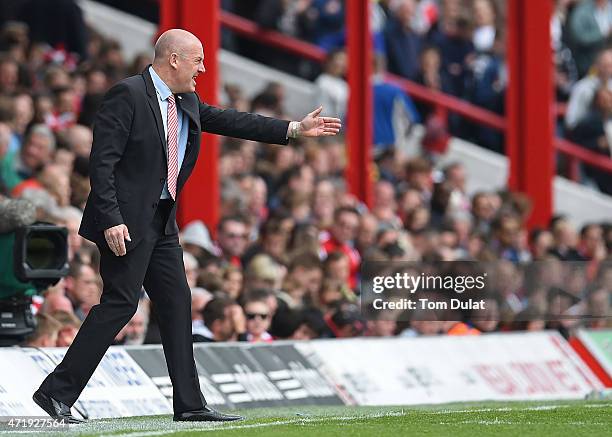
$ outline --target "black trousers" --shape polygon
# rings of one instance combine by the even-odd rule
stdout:
[[[164,236],[164,228],[173,204],[172,200],[160,200],[153,222],[142,240],[124,256],[120,257],[114,255],[107,246],[101,247],[100,273],[103,280],[103,292],[99,304],[92,307],[61,363],[56,368],[42,383],[41,391],[70,406],[74,404],[117,334],[123,328],[136,312],[141,288],[143,284],[154,305],[158,319],[164,353],[173,388],[173,406],[175,414],[200,409],[207,404],[201,392],[193,354],[191,319],[191,292],[186,280],[181,249],[178,240],[178,234]]]

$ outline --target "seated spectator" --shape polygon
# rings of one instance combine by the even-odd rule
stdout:
[[[216,342],[227,341],[245,338],[246,323],[240,306],[228,299],[220,297],[215,297],[207,303],[202,311],[202,316],[204,321],[204,325],[199,333],[193,335],[193,342]]]
[[[430,162],[424,158],[420,157],[409,159],[405,164],[404,168],[405,180],[408,188],[416,190],[418,192],[422,206],[429,204],[433,189],[432,166]]]
[[[504,115],[505,97],[508,77],[505,65],[505,35],[497,30],[494,34],[495,38],[491,49],[486,51],[478,51],[476,56],[471,59],[468,63],[465,98],[474,104],[501,115]],[[473,141],[482,146],[498,153],[504,154],[504,146],[503,139],[500,133],[494,129],[477,126],[470,126],[463,134],[473,138]],[[478,0],[478,3],[489,3],[490,0]]]
[[[384,34],[389,72],[393,73],[408,79],[415,80],[418,73],[419,57],[422,46],[422,38],[411,29],[412,22],[416,7],[416,0],[398,0],[390,3],[390,10],[391,14],[388,18]]]
[[[238,216],[228,216],[221,218],[217,227],[217,245],[220,252],[220,256],[228,263],[240,267],[242,264],[241,259],[247,247],[248,241],[247,225],[245,220]]]
[[[580,241],[578,245],[578,251],[586,260],[599,262],[604,260],[606,256],[606,251],[603,238],[603,229],[599,224],[589,223],[583,226],[580,232]]]
[[[92,307],[99,303],[101,293],[100,284],[101,280],[91,266],[83,264],[77,261],[73,261],[70,265],[69,273],[65,279],[66,295],[72,302],[75,313],[80,320],[84,320]]]
[[[378,219],[380,226],[387,226],[397,228],[401,228],[402,224],[401,220],[397,214],[397,203],[395,197],[395,188],[389,181],[381,180],[374,184],[374,203],[372,206],[372,214]]]
[[[36,317],[36,327],[33,333],[27,337],[23,345],[26,347],[55,347],[57,342],[58,334],[62,326],[61,323],[56,320],[49,315],[45,314],[38,314]]]
[[[345,23],[345,12],[344,1],[340,0],[313,0],[311,8],[305,14],[312,14],[313,20],[309,34],[314,38],[314,42],[325,49],[334,49],[341,45]]]
[[[329,338],[331,334],[321,311],[315,308],[297,310],[287,309],[276,312],[272,320],[270,331],[276,339],[301,340],[309,340],[319,338]]]
[[[192,329],[192,334],[201,334],[201,330],[204,329],[204,333],[207,334],[207,328],[203,328],[204,326],[202,312],[204,308],[209,301],[213,299],[213,295],[205,289],[198,287],[191,290],[191,307]]]
[[[476,51],[483,53],[492,52],[497,34],[496,23],[498,14],[496,8],[496,3],[492,0],[474,0],[472,4],[475,27],[473,31],[472,43]]]
[[[62,292],[46,292],[44,296],[44,300],[40,309],[40,312],[46,314],[51,314],[60,311],[74,314],[74,311],[71,300]]]
[[[420,122],[420,117],[414,104],[411,99],[402,88],[386,80],[385,77],[386,70],[385,59],[381,56],[377,56],[375,60],[373,98],[374,102],[374,107],[373,111],[374,117],[374,149],[375,155],[379,155],[385,151],[394,149],[397,139],[400,134],[400,125],[395,121],[399,118],[404,121],[403,125],[410,127],[412,124]],[[401,110],[401,114],[397,113]],[[404,132],[401,136],[405,136]]]
[[[312,199],[312,209],[313,219],[320,229],[325,229],[330,228],[334,221],[335,199],[335,188],[333,182],[329,179],[322,179],[316,183]]]
[[[473,310],[470,319],[472,321],[473,327],[484,333],[488,333],[498,331],[501,318],[499,303],[496,296],[484,297],[484,309],[480,310]]]
[[[592,105],[592,109],[589,112],[574,128],[571,135],[574,140],[584,147],[604,156],[610,157],[612,152],[612,91],[606,87],[601,87],[595,94]],[[601,191],[607,194],[612,194],[612,177],[606,172],[591,166],[585,166],[585,173],[593,179]]]
[[[17,61],[7,56],[2,56],[0,59],[0,94],[7,95],[11,95],[17,91],[19,84],[19,65]]]
[[[549,253],[563,261],[585,261],[584,257],[577,251],[578,237],[575,228],[567,218],[563,216],[557,216],[551,219],[550,229],[551,229],[555,241],[552,249]]]
[[[419,83],[432,90],[447,93],[451,93],[452,89],[448,73],[442,67],[442,60],[440,50],[434,46],[427,46],[422,51],[420,55],[420,69],[415,79]],[[423,120],[427,120],[434,111],[430,104],[418,103],[416,107]]]
[[[365,323],[367,328],[365,332],[365,336],[374,337],[390,337],[395,336],[395,333],[397,326],[396,322],[393,320],[369,320]]]
[[[409,327],[400,332],[399,336],[404,337],[413,337],[420,336],[437,335],[441,333],[442,325],[443,322],[439,321],[436,314],[433,310],[421,309],[417,309],[411,313],[409,324]]]
[[[223,270],[222,275],[223,284],[222,288],[225,293],[232,299],[238,301],[242,295],[243,287],[243,275],[242,270],[234,266],[230,265]]]
[[[524,310],[517,314],[511,324],[511,331],[541,331],[545,329],[546,322],[544,321],[546,316],[545,312],[536,307],[526,307]]]
[[[531,253],[534,261],[537,261],[547,256],[553,247],[554,241],[553,236],[551,232],[547,230],[539,228],[531,230],[530,239]]]
[[[55,149],[55,138],[52,132],[44,125],[37,124],[30,128],[19,153],[10,153],[4,156],[2,164],[3,176],[4,182],[10,190],[17,186],[22,181],[31,177],[46,164],[50,163]]]
[[[462,8],[462,0],[443,0],[441,6],[441,17],[429,33],[427,38],[430,45],[437,47],[440,53],[442,73],[440,77],[447,77],[442,82],[444,90],[444,83],[448,86],[449,92],[456,96],[463,96],[465,77],[465,62],[467,57],[474,52],[468,18]]]
[[[477,192],[472,198],[472,205],[471,210],[474,220],[474,229],[485,234],[490,232],[492,223],[498,211],[497,204],[494,198],[490,193],[482,192]]]
[[[444,179],[449,185],[451,189],[451,196],[449,200],[449,214],[453,214],[456,212],[469,213],[470,207],[470,200],[467,191],[467,172],[465,167],[462,163],[456,162],[452,162],[443,168]]]
[[[581,77],[585,75],[593,62],[598,51],[604,46],[605,42],[610,36],[612,28],[612,7],[608,0],[585,0],[579,2],[569,17],[568,38],[575,59],[579,74]]]
[[[317,307],[325,314],[328,314],[335,309],[338,303],[342,301],[353,301],[356,297],[353,291],[348,286],[346,282],[341,280],[330,278],[326,278],[323,282],[319,292]]]
[[[377,218],[371,213],[361,215],[360,219],[359,226],[355,240],[355,247],[358,251],[362,259],[370,248],[371,249],[374,244],[380,225]]]
[[[210,234],[205,224],[201,220],[196,220],[186,225],[182,230],[179,236],[180,242],[183,250],[191,254],[201,261],[202,259],[216,254],[218,250],[214,245],[210,237]]]
[[[354,242],[359,224],[359,214],[355,209],[344,207],[336,210],[334,214],[334,222],[328,236],[323,238],[321,242],[321,250],[325,257],[329,256],[332,252],[339,252],[344,254],[348,262],[349,286],[354,289],[357,285],[360,261],[360,255],[354,247]],[[329,266],[329,268],[335,271],[336,269]],[[335,279],[346,279],[339,277]],[[335,263],[335,260],[330,261]]]
[[[72,86],[66,85],[53,89],[53,111],[45,118],[45,124],[51,128],[55,132],[62,131],[74,125],[77,119],[75,103],[76,97]]]
[[[13,129],[13,150],[16,150],[21,147],[22,141],[26,133],[27,129],[33,121],[34,113],[34,109],[32,96],[29,94],[24,92],[16,95],[14,98],[14,117],[12,125]]]
[[[280,290],[286,274],[286,270],[285,266],[277,262],[271,257],[265,254],[260,254],[255,256],[248,266],[245,272],[245,291],[250,291],[261,288],[265,288],[275,290]]]
[[[76,317],[72,311],[67,312],[67,311],[58,310],[51,313],[49,315],[60,323],[61,327],[58,333],[56,345],[58,347],[69,347],[72,343],[81,325],[81,321]]]
[[[93,134],[90,128],[79,124],[75,124],[66,130],[66,138],[70,148],[75,154],[77,156],[89,159],[90,154],[93,141]]]
[[[269,330],[272,317],[271,310],[267,301],[247,296],[243,305],[244,310],[244,314],[246,318],[246,335],[244,340],[250,342],[271,342],[273,339],[268,330]]]
[[[185,270],[188,285],[192,289],[197,286],[197,282],[199,271],[199,265],[197,259],[193,255],[188,252],[184,251],[183,254],[183,262]]]
[[[79,252],[83,246],[88,244],[85,239],[78,234],[78,232],[82,217],[82,213],[80,209],[72,206],[67,206],[59,209],[58,208],[56,224],[66,227],[68,230],[68,258],[71,262]],[[89,262],[83,262],[86,264],[92,264]]]
[[[334,310],[325,319],[329,328],[336,338],[347,338],[361,336],[365,332],[366,322],[361,314],[359,306],[353,303],[344,302],[340,302]]]
[[[56,204],[60,207],[66,207],[70,205],[71,191],[69,174],[66,173],[64,168],[56,164],[51,163],[46,165],[33,177],[25,180],[12,189],[11,194],[14,197],[20,197],[25,189],[45,189],[55,200]]]
[[[348,100],[348,85],[345,78],[347,73],[347,56],[345,50],[335,50],[327,54],[323,73],[314,81],[317,88],[314,105],[316,107],[322,104],[323,108],[322,114],[337,117],[344,120],[346,115]]]
[[[592,72],[577,82],[571,91],[565,117],[565,126],[568,131],[569,137],[572,138],[572,132],[589,114],[593,107],[592,104],[598,89],[603,88],[612,89],[612,49],[604,49],[599,52],[595,61],[591,68]]]
[[[289,265],[286,279],[284,282],[283,288],[292,300],[291,308],[301,308],[304,304],[308,305],[318,302],[318,295],[323,279],[323,269],[321,261],[316,255],[308,253],[304,253],[295,257]]]
[[[140,299],[137,310],[130,320],[126,325],[119,333],[116,337],[114,344],[127,345],[142,345],[145,340],[149,318],[149,303],[148,299]]]
[[[522,263],[530,261],[531,257],[526,247],[526,242],[524,238],[524,232],[519,218],[513,215],[503,215],[494,221],[492,227],[494,238],[492,242],[492,250],[502,259],[508,260],[515,263]]]
[[[271,217],[265,222],[261,228],[260,237],[259,241],[246,250],[242,258],[244,265],[248,266],[253,258],[258,254],[264,254],[280,262],[284,262],[286,257],[289,235],[284,231],[281,220],[275,217]]]

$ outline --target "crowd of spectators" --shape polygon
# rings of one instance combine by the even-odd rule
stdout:
[[[371,23],[377,75],[374,86],[375,124],[374,144],[377,152],[393,147],[396,135],[390,128],[389,101],[404,103],[409,122],[423,122],[429,133],[425,146],[435,152],[444,151],[449,133],[500,153],[504,153],[504,138],[500,132],[474,124],[456,115],[441,115],[425,104],[418,104],[416,112],[412,103],[402,90],[385,83],[381,73],[389,72],[470,102],[498,114],[504,114],[507,71],[505,52],[507,33],[506,0],[376,0],[372,5]],[[611,57],[608,51],[612,26],[612,3],[608,0],[555,0],[551,28],[556,98],[568,111],[558,119],[558,133],[597,153],[610,157],[612,138],[606,125],[610,116],[608,92],[610,75],[605,58]],[[241,2],[229,0],[224,3],[226,8],[255,21],[260,25],[315,44],[328,51],[328,60],[321,69],[312,63],[229,34],[224,39],[224,46],[260,61],[316,81],[319,88],[318,99],[337,114],[345,115],[348,96],[346,80],[344,9],[346,4],[345,0],[260,0]],[[599,170],[584,165],[579,175],[583,182],[608,194],[612,192],[612,177]],[[557,166],[559,173],[569,175],[570,168],[560,155]]]
[[[342,136],[322,139],[300,139],[284,147],[229,138],[222,140],[219,163],[221,186],[221,220],[211,228],[198,221],[186,224],[180,231],[186,275],[192,291],[193,332],[195,341],[265,341],[359,336],[470,335],[501,330],[557,328],[566,333],[577,326],[602,327],[610,323],[612,223],[590,223],[577,230],[568,217],[555,217],[547,228],[526,230],[531,201],[517,193],[484,191],[469,195],[466,190],[468,175],[462,163],[435,165],[429,153],[406,155],[393,148],[382,147],[377,153],[373,204],[369,208],[348,192],[343,175],[346,167],[345,145]],[[89,192],[88,165],[94,115],[103,94],[117,80],[143,70],[151,58],[145,53],[128,63],[118,43],[89,29],[85,55],[79,58],[59,47],[34,39],[26,23],[10,21],[0,27],[0,196],[28,199],[36,205],[39,219],[67,227],[69,234],[70,273],[34,300],[39,326],[25,344],[36,346],[69,345],[92,306],[99,301],[103,288],[99,272],[99,254],[95,246],[77,234],[82,211]],[[466,260],[496,262],[497,280],[494,293],[487,295],[490,311],[484,320],[471,319],[469,312],[452,313],[438,320],[422,311],[405,321],[377,319],[360,308],[360,269],[365,262],[387,262],[400,260],[436,262]],[[429,34],[444,41],[454,24],[467,33],[466,23],[416,20],[413,28],[407,24],[415,10],[435,2],[394,1],[387,6],[406,33],[397,44],[398,51]],[[287,119],[283,86],[271,82],[254,99],[246,100],[240,86],[226,84],[226,106]],[[155,310],[143,288],[137,313],[115,339],[116,344],[160,343]],[[463,64],[450,63],[441,53],[459,56],[453,39],[446,48],[414,50],[432,68],[438,65],[457,74],[441,81],[430,71],[413,73],[427,83],[465,84],[455,76],[470,75]],[[466,46],[492,50],[498,41],[493,2],[478,0],[474,4],[479,36],[464,41]],[[289,2],[297,8],[311,4],[330,14],[315,26],[312,35],[328,36],[339,30],[329,1]],[[528,290],[521,281],[523,266],[532,261],[545,262],[543,287]],[[337,50],[325,69],[331,77],[337,77],[338,64],[347,62]],[[554,316],[576,316],[574,320],[558,322]],[[442,2],[444,7],[457,13],[451,0]],[[392,95],[396,90],[384,89],[382,95]],[[402,66],[387,60],[387,64],[401,70]]]

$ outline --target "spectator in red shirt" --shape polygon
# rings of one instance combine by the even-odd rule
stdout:
[[[361,259],[359,253],[355,248],[353,243],[356,236],[359,224],[359,214],[354,208],[346,207],[342,207],[337,209],[334,215],[334,223],[330,230],[330,235],[321,242],[321,251],[326,258],[330,253],[338,251],[343,253],[349,258],[350,278],[349,283],[350,287],[354,289],[357,285],[360,263]]]
[[[247,226],[245,220],[238,216],[226,216],[221,219],[218,225],[217,232],[217,243],[221,252],[221,256],[228,262],[234,266],[241,267],[241,258],[247,248],[248,238]]]

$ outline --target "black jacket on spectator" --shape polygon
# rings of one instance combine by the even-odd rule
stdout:
[[[608,150],[603,150],[598,143],[606,138],[604,127],[605,120],[601,111],[594,109],[571,131],[569,138],[588,149],[594,152],[610,157],[609,149],[610,145],[608,143]],[[593,179],[601,191],[607,194],[612,194],[612,175],[606,172],[590,166],[585,165],[584,168],[587,175]]]
[[[20,19],[29,25],[30,37],[33,41],[44,41],[55,47],[62,44],[67,51],[76,53],[84,60],[87,56],[87,32],[81,8],[75,0],[29,0],[24,3],[20,13]]]
[[[120,224],[126,224],[130,232],[131,242],[126,241],[127,251],[136,246],[153,219],[167,175],[167,142],[153,82],[147,67],[143,73],[123,80],[110,89],[105,98],[94,122],[94,138],[90,159],[90,174],[92,190],[87,201],[79,234],[98,244],[106,245],[103,234],[104,230]],[[189,117],[187,149],[177,180],[177,197],[192,171],[198,156],[202,131],[268,143],[287,144],[286,134],[289,122],[234,110],[223,110],[200,102],[196,93],[177,94],[176,103]],[[166,235],[178,232],[175,203],[165,228]]]
[[[420,36],[413,32],[404,28],[404,26],[396,19],[391,17],[388,22],[384,34],[386,48],[388,61],[388,71],[411,80],[415,79],[419,70],[419,56],[421,51],[422,41]]]

